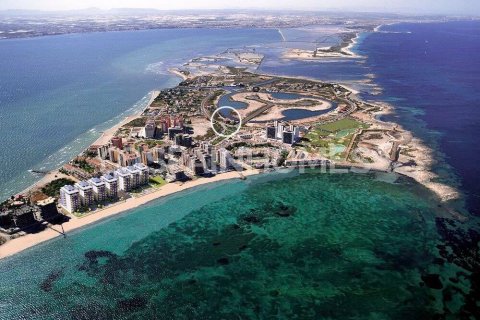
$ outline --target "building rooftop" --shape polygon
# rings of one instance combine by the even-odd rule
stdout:
[[[104,184],[104,182],[99,178],[96,177],[92,178],[88,181],[91,181],[89,182],[97,186],[100,185]]]
[[[39,206],[45,206],[47,205],[55,202],[55,198],[51,197],[49,197],[46,199],[37,201],[36,204]]]
[[[138,173],[139,171],[136,167],[132,166],[128,166],[127,168],[126,166],[126,170],[130,173]]]
[[[149,168],[144,164],[142,163],[138,163],[134,164],[134,166],[135,168],[141,170],[145,170]]]
[[[83,190],[90,189],[93,187],[87,182],[85,181],[81,181],[79,182],[75,185],[75,186]]]
[[[123,167],[119,169],[116,172],[117,175],[124,176],[130,176],[131,173],[125,168]]]
[[[65,192],[70,194],[78,192],[78,189],[71,185],[66,185],[62,187],[61,190],[65,191]]]
[[[25,214],[29,214],[33,212],[37,211],[35,207],[25,205],[19,208],[14,210],[13,214],[17,216],[23,215]]]
[[[102,179],[109,182],[117,181],[117,178],[111,173],[107,173],[102,176]]]

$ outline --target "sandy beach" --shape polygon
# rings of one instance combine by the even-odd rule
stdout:
[[[179,69],[173,68],[171,68],[167,70],[169,71],[169,72],[179,77],[183,80],[187,80],[188,78],[188,76],[187,76],[183,73],[178,70]]]
[[[183,183],[170,183],[151,193],[135,198],[130,198],[125,201],[115,204],[105,209],[81,218],[69,215],[71,219],[63,225],[64,230],[68,237],[68,232],[88,225],[98,221],[138,207],[152,201],[168,195],[198,186],[210,183],[254,175],[261,172],[257,170],[246,170],[248,171],[238,172],[234,171],[220,174],[210,178],[201,178]],[[16,254],[26,249],[57,237],[61,237],[61,234],[51,229],[47,229],[43,231],[35,234],[29,234],[9,241],[0,247],[0,259]],[[61,226],[54,226],[54,229],[61,230]]]
[[[90,145],[104,145],[108,143],[113,137],[119,128],[131,121],[137,118],[142,114],[144,110],[141,110],[141,111],[135,114],[131,115],[127,117],[123,120],[118,123],[114,126],[104,131],[100,137]],[[150,99],[148,103],[147,104],[147,108],[151,105],[157,96],[159,95],[160,91],[153,91],[152,90]]]
[[[104,145],[108,143],[112,138],[115,134],[118,129],[127,123],[134,119],[139,117],[143,110],[137,113],[127,117],[112,127],[104,131],[100,137],[91,144],[91,146],[96,145]],[[77,179],[71,176],[68,176],[60,172],[56,169],[51,171],[46,174],[39,180],[35,183],[22,191],[18,194],[25,194],[32,190],[45,185],[57,179],[62,178],[66,178],[71,179],[76,181]],[[152,91],[150,99],[147,105],[148,108],[151,104],[159,94],[161,91]]]
[[[356,33],[355,37],[350,40],[348,45],[344,47],[337,51],[331,51],[331,47],[316,48],[318,50],[308,50],[296,48],[290,48],[283,53],[282,58],[287,59],[312,60],[317,60],[327,58],[363,58],[361,56],[352,51],[352,50],[357,44],[360,33]]]

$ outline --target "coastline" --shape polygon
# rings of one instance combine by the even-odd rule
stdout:
[[[109,142],[119,128],[131,121],[137,118],[142,114],[145,109],[149,107],[160,93],[160,91],[158,90],[154,90],[150,92],[151,97],[150,98],[150,99],[146,105],[146,107],[133,114],[126,117],[122,120],[112,127],[104,131],[101,136],[94,141],[91,145],[103,145]]]
[[[165,196],[201,185],[241,177],[241,175],[247,176],[261,173],[257,170],[249,170],[241,173],[234,171],[220,174],[211,178],[201,178],[181,184],[173,183],[168,184],[148,194],[143,195],[137,198],[130,198],[125,201],[116,203],[102,210],[97,211],[92,214],[80,218],[70,215],[71,220],[63,224],[65,232],[75,230],[104,219],[135,208]],[[383,123],[391,123],[397,125],[405,134],[404,144],[410,144],[416,150],[411,152],[419,159],[418,166],[412,167],[395,167],[392,171],[411,178],[431,190],[443,202],[458,198],[459,194],[457,190],[447,185],[435,182],[436,176],[431,170],[431,166],[434,161],[431,149],[419,139],[413,136],[411,132],[403,129],[400,124],[376,119]],[[63,235],[53,230],[47,229],[39,233],[26,235],[9,241],[0,247],[0,259],[13,255],[33,246]],[[142,110],[125,118],[112,127],[104,131],[91,145],[101,145],[107,143],[121,126],[138,117],[144,111]],[[44,184],[60,175],[57,169],[49,173],[25,190],[29,190],[40,184]],[[395,112],[395,108],[385,103],[374,102],[382,107],[382,111],[376,113],[376,116]],[[351,167],[357,166],[364,169],[385,171],[381,168],[375,168],[367,164],[356,164],[350,163]],[[284,78],[301,79],[317,82],[325,82],[320,80],[299,76],[291,76],[277,75]],[[188,79],[186,75],[171,67],[169,72],[183,79]],[[360,92],[338,82],[338,85],[350,91],[352,95],[356,95]],[[161,91],[151,91],[151,97],[146,107],[150,105]],[[349,50],[357,44],[358,32],[355,37],[345,49]],[[272,74],[259,73],[255,74],[272,76]]]
[[[419,138],[414,136],[412,132],[407,130],[399,123],[390,122],[379,119],[382,115],[395,114],[395,107],[387,103],[380,101],[374,101],[371,103],[383,109],[375,113],[375,118],[371,121],[395,125],[403,134],[403,138],[401,142],[402,147],[409,146],[410,153],[414,156],[410,157],[404,154],[400,154],[399,159],[408,162],[409,158],[413,158],[416,162],[416,166],[400,166],[392,167],[391,171],[411,178],[423,185],[435,194],[442,203],[454,200],[462,200],[462,193],[454,187],[437,181],[439,177],[436,173],[432,171],[432,167],[436,161],[434,157],[434,151]],[[397,24],[398,22],[391,23],[384,23],[377,26],[371,31],[357,32],[355,36],[349,42],[349,44],[340,50],[344,52],[348,51],[349,56],[343,56],[343,58],[363,58],[352,51],[359,43],[360,35],[364,33],[384,32],[381,29],[385,26]],[[293,50],[298,49],[289,49],[282,57],[288,59],[311,60],[319,60],[329,57],[320,55],[316,57],[305,56],[305,52],[299,54],[291,56]],[[358,97],[361,92],[341,83],[336,83],[340,86],[351,92],[354,97]],[[313,78],[301,76],[290,77],[281,75],[283,77],[300,79],[323,82]],[[452,215],[461,220],[466,219],[463,215],[456,213]],[[372,165],[362,164],[365,169],[372,169]]]
[[[170,73],[179,77],[184,81],[188,79],[188,76],[179,71],[177,68],[169,68],[168,70]]]
[[[255,175],[262,172],[258,170],[247,170],[242,172],[233,171],[216,175],[210,178],[201,178],[183,183],[171,183],[161,187],[160,189],[137,198],[130,198],[122,202],[119,202],[107,208],[84,217],[78,218],[69,214],[70,220],[62,224],[65,233],[84,227],[99,221],[139,207],[153,201],[172,194],[192,188],[203,185],[216,182],[234,179]],[[63,235],[58,232],[48,228],[38,233],[30,234],[10,240],[0,247],[0,260],[13,255],[47,241]]]
[[[127,123],[139,117],[143,112],[145,108],[148,108],[158,95],[159,95],[160,91],[158,90],[154,90],[150,92],[151,97],[146,106],[146,107],[130,115],[121,120],[116,124],[103,132],[100,137],[99,137],[88,146],[99,145],[107,144],[114,135],[118,129]],[[59,168],[50,171],[37,181],[20,192],[18,194],[23,194],[27,193],[31,190],[39,186],[48,184],[50,182],[58,178],[68,178],[72,179],[72,176],[68,176],[58,171]]]
[[[318,48],[314,51],[295,48],[290,48],[283,53],[282,58],[287,59],[299,60],[312,61],[321,60],[327,58],[337,58],[354,59],[363,58],[362,56],[352,51],[357,44],[361,33],[368,32],[367,30],[363,32],[356,32],[354,37],[353,37],[346,42],[346,45],[342,45],[339,49],[332,50],[333,46],[327,47],[323,49],[327,51],[318,50],[320,49]]]

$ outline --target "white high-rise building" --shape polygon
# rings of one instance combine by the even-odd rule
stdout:
[[[105,201],[107,196],[106,193],[106,188],[105,183],[102,179],[95,177],[93,178],[92,178],[88,181],[92,187],[95,200],[101,202]]]
[[[76,182],[75,187],[78,189],[82,205],[87,206],[91,205],[93,202],[93,190],[92,186],[88,183],[84,181],[81,181],[77,183]]]
[[[129,172],[130,173],[132,178],[131,183],[132,188],[135,188],[141,185],[142,185],[141,180],[141,172],[133,166],[130,166],[126,167],[127,172]]]
[[[229,151],[224,148],[222,148],[217,151],[217,158],[220,168],[220,170],[226,170],[231,169],[231,168],[233,164],[233,159]]]
[[[145,134],[145,138],[152,138],[155,136],[156,126],[155,121],[151,120],[148,120],[144,128]]]
[[[132,177],[129,171],[126,170],[126,168],[121,168],[117,170],[116,170],[115,174],[118,179],[118,190],[129,192],[132,188]]]
[[[273,126],[266,126],[266,138],[269,139],[279,140],[283,142],[291,145],[299,141],[300,137],[300,127],[296,126],[284,122],[274,121]]]
[[[284,125],[280,122],[275,121],[276,131],[276,138],[282,140],[280,139],[284,139],[283,138]]]
[[[80,206],[80,200],[79,191],[78,189],[71,185],[64,185],[60,190],[60,199],[59,203],[67,212],[71,213],[77,211]]]
[[[107,192],[108,197],[113,198],[117,198],[118,194],[118,179],[113,174],[109,173],[102,176],[101,179],[105,184],[106,194]]]
[[[139,172],[140,170],[140,184],[142,184],[143,185],[148,183],[149,181],[149,168],[145,165],[142,163],[138,163],[134,165],[134,169],[135,167]]]

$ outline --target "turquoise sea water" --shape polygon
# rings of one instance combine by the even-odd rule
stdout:
[[[392,176],[383,174],[328,174],[314,170],[303,173],[271,174],[204,186],[175,195],[98,224],[38,246],[0,262],[1,289],[0,318],[45,319],[207,319],[254,318],[309,319],[329,318],[344,319],[426,319],[437,313],[458,313],[464,302],[455,288],[468,289],[468,283],[460,274],[465,271],[440,256],[436,246],[445,242],[436,230],[436,218],[445,214],[426,190],[402,177],[392,184]],[[449,292],[450,300],[445,302],[445,292]]]

